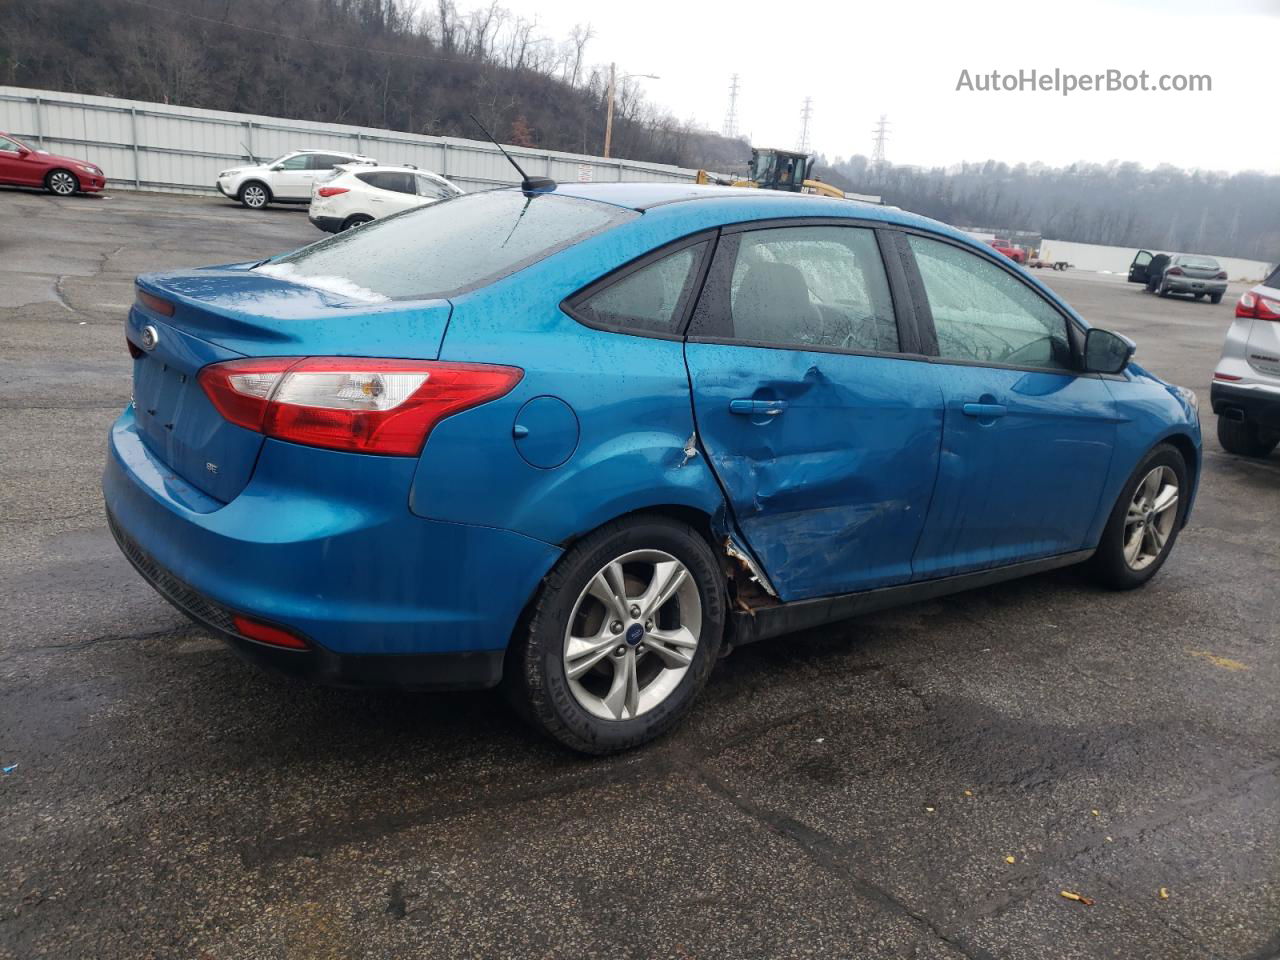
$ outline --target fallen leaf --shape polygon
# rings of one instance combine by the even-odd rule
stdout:
[[[931,813],[935,811],[935,808],[932,806],[926,806],[925,808],[926,812],[930,812]]]
[[[1237,660],[1220,656],[1201,650],[1188,650],[1187,652],[1192,656],[1203,659],[1215,667],[1231,671],[1244,671],[1250,669],[1247,665]]]
[[[1113,842],[1113,838],[1110,836],[1106,836],[1105,838],[1106,842]]]
[[[1096,817],[1100,815],[1100,814],[1099,810],[1095,809],[1093,809],[1090,811],[1092,815]]]
[[[1005,863],[1012,864],[1016,863],[1016,859],[1014,855],[1009,855],[1005,857]]]
[[[1087,906],[1092,906],[1096,903],[1093,899],[1071,891],[1062,890],[1059,895],[1066,899],[1081,903]]]
[[[1161,887],[1159,890],[1159,898],[1163,900],[1169,899],[1169,893],[1167,888]]]
[[[973,795],[972,791],[970,790],[965,790],[963,794],[967,797],[972,797]]]

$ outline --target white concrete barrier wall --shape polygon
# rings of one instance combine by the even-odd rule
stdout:
[[[1138,248],[1110,246],[1046,239],[1041,244],[1041,259],[1056,261],[1066,260],[1079,269],[1126,275]],[[1258,261],[1219,256],[1210,251],[1173,251],[1149,248],[1154,253],[1195,252],[1213,256],[1227,272],[1230,280],[1254,283],[1259,282],[1267,276],[1272,265]]]
[[[106,172],[110,187],[211,194],[219,171],[249,162],[249,153],[265,161],[291,150],[313,148],[366,154],[388,164],[408,163],[445,175],[468,191],[518,182],[518,176],[494,145],[485,141],[409,134],[374,128],[314,122],[0,85],[0,129],[41,148],[94,162]],[[528,174],[548,176],[560,182],[593,181],[689,182],[698,171],[669,165],[506,146]]]

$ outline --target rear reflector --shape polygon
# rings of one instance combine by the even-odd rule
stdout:
[[[304,639],[282,628],[257,621],[241,615],[234,615],[233,622],[236,630],[245,637],[269,645],[293,649],[306,649],[310,646]]]
[[[136,299],[139,304],[154,312],[167,317],[173,316],[175,311],[174,304],[159,297],[153,295],[137,287],[136,292]]]
[[[1239,376],[1214,372],[1213,380],[1233,382],[1243,379]]]
[[[418,456],[431,429],[446,417],[505,395],[519,382],[523,372],[518,368],[497,365],[408,360],[330,357],[297,357],[236,360],[207,366],[199,374],[199,383],[223,417],[233,423],[278,439],[337,450],[403,456]]]
[[[327,198],[349,192],[349,188],[333,186],[325,186],[317,189],[318,196]]]

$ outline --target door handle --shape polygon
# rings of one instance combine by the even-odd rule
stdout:
[[[963,414],[974,417],[991,419],[1003,416],[1007,411],[1006,406],[1001,404],[987,403],[963,403],[962,408]]]
[[[732,414],[748,416],[775,416],[783,413],[787,408],[787,400],[755,400],[744,398],[730,400],[729,408]]]

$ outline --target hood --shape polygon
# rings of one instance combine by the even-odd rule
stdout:
[[[34,152],[40,157],[45,160],[63,164],[85,166],[92,167],[96,170],[101,170],[100,166],[87,160],[52,153],[47,151],[39,150]]]

